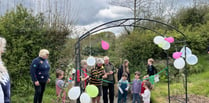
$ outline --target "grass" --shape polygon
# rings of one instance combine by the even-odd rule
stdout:
[[[203,55],[198,57],[199,59],[198,65],[192,66],[192,68],[188,77],[188,94],[192,94],[199,95],[207,97],[209,97],[209,74],[209,55]],[[160,82],[155,84],[154,90],[152,90],[151,99],[152,99],[153,103],[167,103],[168,97],[168,85],[166,82],[160,81]],[[19,94],[12,95],[12,103],[33,103],[33,97],[34,91],[32,86],[30,90],[26,90],[31,92],[32,93],[27,93],[26,91],[26,94],[22,96],[17,95]],[[54,103],[53,101],[56,99],[55,86],[47,86],[43,99],[43,103]],[[183,95],[184,93],[184,89],[182,80],[179,81],[181,82],[172,81],[172,83],[170,85],[171,91],[171,95]],[[133,76],[132,74],[132,78],[134,78]],[[55,82],[50,82],[53,83]]]
[[[199,59],[199,61],[197,65],[193,66],[190,73],[192,73],[191,76],[189,73],[188,80],[188,94],[200,95],[201,96],[209,97],[209,78],[209,62],[208,64],[209,59],[208,55],[203,55],[198,57]],[[152,99],[154,103],[167,103],[168,97],[168,84],[164,82],[160,82],[156,84],[155,83],[155,87],[153,91],[152,89],[152,95],[151,99]],[[183,85],[183,81],[179,80],[181,81],[179,82],[172,81],[171,85],[170,86],[170,92],[171,96],[174,95],[185,95],[185,90]],[[193,73],[195,72],[197,72],[198,73]]]

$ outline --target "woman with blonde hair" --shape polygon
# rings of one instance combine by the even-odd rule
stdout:
[[[3,62],[1,58],[2,54],[3,53],[4,53],[6,45],[6,39],[2,37],[0,37],[0,103],[10,103],[10,78],[7,70],[6,67],[5,67]]]
[[[118,74],[118,82],[121,78],[123,73],[127,73],[128,75],[127,79],[130,83],[130,76],[129,67],[128,66],[129,62],[126,58],[123,62],[123,64],[119,67]]]
[[[30,68],[30,73],[32,78],[33,84],[34,82],[35,92],[34,99],[34,103],[42,103],[42,100],[46,84],[50,82],[49,74],[50,66],[47,59],[49,55],[49,51],[45,49],[41,49],[39,53],[39,56],[33,60],[31,65]]]

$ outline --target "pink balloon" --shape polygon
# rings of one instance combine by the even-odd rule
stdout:
[[[182,53],[183,52],[174,52],[172,56],[174,59],[177,59],[181,57]]]
[[[105,41],[102,40],[101,43],[102,47],[104,50],[108,50],[109,48],[109,44]]]
[[[169,42],[169,43],[173,43],[174,42],[174,38],[173,37],[170,37],[163,39]]]

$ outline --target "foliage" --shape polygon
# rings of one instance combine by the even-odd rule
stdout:
[[[207,23],[207,22],[209,19],[209,7],[207,6],[199,6],[199,7],[183,8],[179,10],[179,11],[174,18],[173,17],[171,23],[176,26],[180,25],[179,24],[183,26],[186,26],[190,25],[195,26],[199,26],[203,24]]]
[[[1,36],[6,38],[7,42],[7,49],[6,53],[3,58],[3,60],[5,63],[9,71],[11,77],[12,89],[12,94],[16,94],[17,93],[23,96],[23,95],[27,95],[29,92],[25,90],[31,90],[32,85],[33,85],[30,78],[29,69],[31,62],[34,58],[38,56],[39,50],[43,48],[48,49],[50,52],[50,56],[49,60],[51,65],[52,72],[54,71],[56,67],[59,67],[57,61],[62,58],[65,55],[61,53],[64,48],[65,41],[67,38],[68,33],[69,35],[69,31],[65,29],[55,29],[56,27],[51,26],[51,28],[45,24],[44,17],[43,15],[39,15],[35,16],[32,15],[33,13],[29,11],[25,8],[20,5],[18,5],[16,10],[11,10],[13,11],[8,12],[3,16],[0,19],[0,34]]]

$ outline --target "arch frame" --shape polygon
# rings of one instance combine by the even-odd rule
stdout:
[[[175,27],[171,25],[164,23],[160,21],[150,19],[142,18],[123,18],[125,19],[120,19],[107,22],[97,26],[91,29],[80,36],[75,44],[75,65],[76,71],[75,80],[77,76],[77,69],[79,69],[81,71],[80,60],[81,62],[80,55],[80,46],[81,46],[80,42],[89,36],[100,31],[107,29],[118,27],[137,27],[152,31],[152,32],[156,33],[160,35],[165,35],[148,27],[137,25],[135,24],[140,24],[140,22],[144,21],[159,24],[163,26],[167,27],[167,29],[175,30],[177,32],[183,36],[183,41],[179,41],[179,43],[184,43],[185,47],[187,44],[186,39],[186,35]],[[168,86],[168,99],[169,103],[170,103],[170,98],[171,100],[170,93],[170,86],[169,69],[168,62],[169,57],[167,51],[165,51],[167,56],[166,63],[166,67],[168,68],[166,72],[167,72]],[[187,80],[188,72],[186,68],[184,72],[185,74],[185,103],[187,103],[188,99],[187,86]],[[75,85],[81,87],[81,83],[76,80]],[[80,103],[80,101],[78,98],[77,103]],[[184,67],[187,68],[187,65]],[[185,50],[186,52],[186,47]],[[81,72],[80,73],[81,76]],[[185,54],[186,56],[186,53]]]

